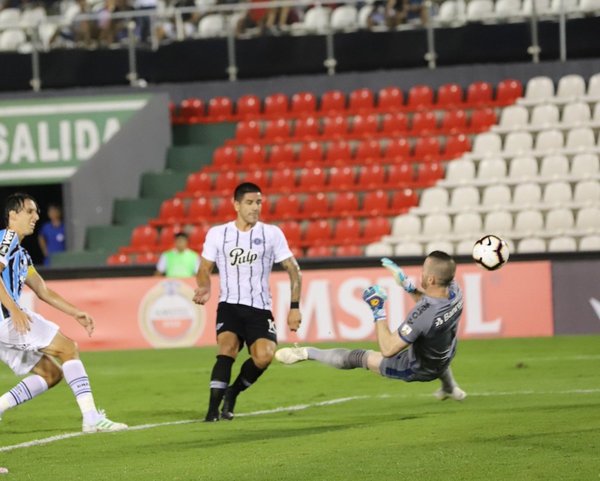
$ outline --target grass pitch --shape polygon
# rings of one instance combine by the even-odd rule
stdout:
[[[87,480],[300,480],[487,480],[570,480],[600,480],[600,336],[533,339],[462,341],[453,368],[458,381],[470,396],[462,403],[435,400],[431,395],[439,383],[406,383],[384,379],[362,370],[340,371],[310,361],[287,367],[275,362],[255,386],[240,396],[237,409],[239,416],[232,422],[202,423],[208,396],[208,382],[215,348],[97,353],[86,353],[82,356],[92,382],[98,406],[106,408],[109,416],[137,428],[123,433],[80,435],[79,411],[65,383],[30,402],[6,413],[0,424],[0,464],[11,471],[1,479],[52,481]],[[4,365],[0,366],[0,392],[9,389],[18,381]],[[70,433],[75,436],[52,441],[47,438]],[[241,363],[245,354],[234,365],[234,378]]]

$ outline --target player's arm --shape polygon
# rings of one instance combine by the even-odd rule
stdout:
[[[290,278],[291,294],[291,307],[288,316],[288,325],[291,331],[297,331],[300,326],[302,318],[299,306],[301,291],[302,278],[300,269],[295,257],[292,256],[286,259],[281,262],[282,267],[286,270]]]
[[[210,277],[213,271],[215,264],[215,262],[210,261],[201,256],[200,261],[200,265],[197,272],[196,277],[197,288],[193,299],[195,303],[203,305],[210,299],[211,281]]]
[[[401,338],[397,331],[391,332],[388,325],[386,317],[375,322],[375,327],[377,340],[380,351],[384,357],[392,357],[408,347],[410,344]]]
[[[91,337],[95,327],[94,320],[89,314],[79,309],[65,299],[55,291],[47,286],[44,280],[33,266],[29,266],[27,276],[25,283],[31,288],[38,298],[55,308],[75,318],[86,330]]]
[[[4,283],[1,273],[6,267],[4,264],[0,263],[0,302],[9,312],[16,331],[22,334],[30,330],[30,321],[27,315],[14,300],[9,293]]]
[[[395,262],[388,258],[382,258],[381,260],[382,266],[389,270],[394,278],[397,284],[401,286],[410,296],[415,302],[419,301],[423,295],[423,292],[419,290],[409,278],[405,274],[402,268],[398,266]]]

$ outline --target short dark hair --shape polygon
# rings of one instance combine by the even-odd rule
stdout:
[[[184,238],[187,240],[189,237],[187,233],[182,231],[179,231],[175,233],[174,236],[175,239],[180,238]]]
[[[26,200],[30,200],[34,202],[38,208],[38,214],[39,212],[39,207],[37,201],[30,195],[26,193],[18,192],[9,195],[6,199],[4,205],[4,218],[5,226],[8,227],[9,219],[9,215],[11,211],[20,212],[24,208],[24,204]]]
[[[234,201],[240,202],[243,198],[245,194],[250,193],[262,193],[262,192],[259,186],[253,183],[247,182],[239,184],[236,188],[234,192]]]
[[[433,269],[436,276],[442,285],[447,286],[451,283],[454,278],[456,271],[456,264],[453,258],[445,252],[437,250],[431,252],[427,257],[434,261]]]

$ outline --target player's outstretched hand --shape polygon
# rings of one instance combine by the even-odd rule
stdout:
[[[376,285],[368,288],[363,292],[363,299],[369,306],[373,314],[375,322],[386,318],[385,308],[384,307],[387,296],[384,290],[380,286]]]
[[[194,298],[193,296],[193,301],[198,304],[203,305],[209,300],[210,296],[210,291],[208,288],[204,287],[200,287],[195,290]]]
[[[82,311],[78,311],[74,316],[77,321],[84,327],[87,332],[89,337],[91,337],[95,329],[95,325],[94,320],[90,315]]]
[[[402,268],[398,266],[395,262],[388,258],[385,257],[381,259],[382,266],[389,270],[392,274],[398,285],[399,285],[408,293],[412,293],[416,291],[416,288],[412,281],[406,276]]]

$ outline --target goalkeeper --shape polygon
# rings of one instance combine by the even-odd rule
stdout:
[[[332,349],[319,349],[312,347],[279,348],[274,357],[285,365],[307,360],[314,360],[341,369],[365,368],[383,376],[408,382],[418,381],[425,382],[440,378],[441,388],[433,394],[440,400],[451,398],[462,402],[467,394],[458,386],[452,375],[450,364],[456,352],[458,323],[462,312],[463,304],[462,292],[454,279],[456,266],[452,257],[442,251],[434,251],[426,257],[422,269],[421,289],[417,289],[411,280],[407,278],[402,269],[389,259],[383,257],[382,265],[390,270],[396,281],[417,303],[396,332],[390,332],[384,307],[387,296],[381,287],[376,285],[364,290],[363,297],[373,312],[377,340],[380,352],[360,349],[352,350],[340,348]]]

